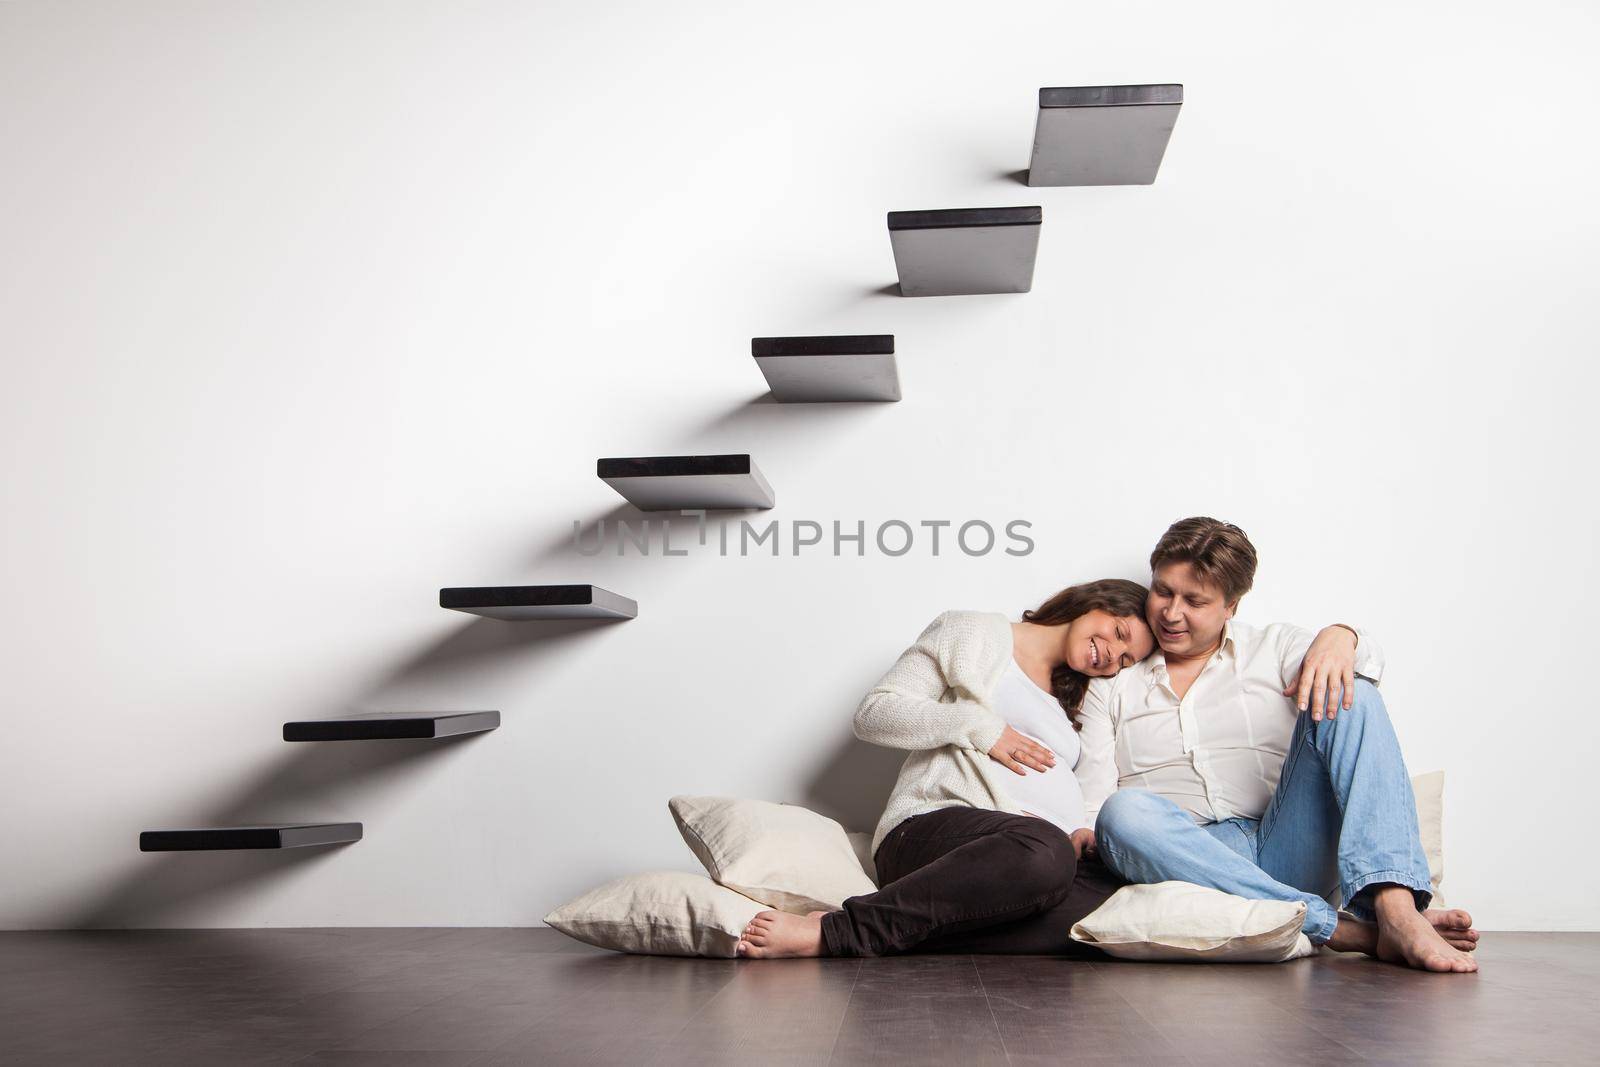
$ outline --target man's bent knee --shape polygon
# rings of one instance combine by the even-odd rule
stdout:
[[[1164,797],[1144,789],[1124,789],[1113,793],[1101,807],[1096,824],[1096,836],[1103,844],[1107,839],[1127,841],[1136,840],[1156,832],[1169,823],[1174,813],[1186,818],[1176,804]]]
[[[1367,679],[1358,677],[1355,681],[1351,696],[1351,707],[1347,709],[1340,706],[1333,721],[1345,718],[1352,723],[1368,717],[1387,717],[1386,705],[1377,686]]]

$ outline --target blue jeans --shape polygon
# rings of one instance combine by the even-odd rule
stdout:
[[[1331,938],[1338,914],[1329,900],[1336,893],[1356,918],[1373,919],[1369,887],[1392,883],[1411,889],[1421,910],[1432,897],[1428,864],[1420,841],[1414,797],[1395,733],[1375,685],[1358,678],[1351,708],[1319,723],[1300,714],[1276,791],[1260,821],[1242,817],[1201,825],[1171,800],[1143,789],[1118,790],[1100,809],[1096,827],[1098,846],[1107,866],[1129,881],[1147,884],[1178,879],[1249,898],[1306,902],[1304,932],[1316,944]]]

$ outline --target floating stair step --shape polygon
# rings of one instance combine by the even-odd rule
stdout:
[[[729,455],[603,458],[597,462],[597,475],[641,511],[706,509],[771,509],[775,504],[775,494],[748,454]]]
[[[888,212],[888,225],[898,273],[901,294],[905,297],[1027,292],[1031,288],[1043,211],[1039,206],[1014,207]]]
[[[1179,84],[1040,88],[1039,111],[1028,181],[1029,186],[1149,185],[1155,180],[1182,103],[1183,87]]]
[[[291,742],[310,741],[356,741],[402,739],[434,739],[493,730],[500,726],[500,711],[444,712],[393,712],[362,714],[333,719],[288,722],[283,725],[283,740]]]
[[[439,606],[491,618],[514,621],[564,619],[624,619],[636,617],[638,608],[635,601],[596,586],[585,585],[552,585],[442,588],[439,594]]]
[[[143,831],[140,835],[140,850],[146,852],[280,849],[337,844],[358,841],[363,837],[362,823],[306,823],[251,826]]]
[[[775,401],[785,402],[898,401],[901,395],[895,360],[893,335],[852,335],[848,336],[764,337],[752,338],[752,354],[767,381]]]

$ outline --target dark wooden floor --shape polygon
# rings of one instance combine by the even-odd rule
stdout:
[[[0,1064],[372,1063],[403,1064],[1001,1062],[1278,1063],[1309,1062],[1595,1062],[1600,1059],[1600,934],[1486,934],[1477,976],[1428,977],[1353,957],[1325,957],[1273,966],[1077,963],[1044,958],[917,957],[871,960],[744,962],[621,956],[587,948],[546,929],[336,929],[0,934]]]

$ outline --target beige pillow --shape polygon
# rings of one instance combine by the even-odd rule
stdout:
[[[633,953],[685,956],[733,957],[742,930],[765,906],[696,874],[681,872],[652,872],[619,878],[586,893],[549,913],[543,921],[571,937],[598,947]]]
[[[1118,890],[1104,904],[1071,928],[1072,939],[1098,947],[1114,957],[1137,960],[1229,962],[1279,962],[1312,954],[1313,946],[1301,931],[1307,905],[1302,901],[1287,902],[1250,900],[1185,882],[1171,881],[1148,885],[1130,885]]]
[[[872,834],[864,832],[848,832],[847,837],[856,856],[857,860],[863,871],[876,887],[878,881],[875,866],[875,859],[871,850]]]
[[[1441,770],[1412,777],[1411,781],[1417,810],[1421,842],[1427,858],[1434,895],[1432,907],[1441,908],[1445,906],[1441,889],[1443,874],[1442,839],[1442,794],[1444,774]]]
[[[715,882],[777,909],[799,914],[817,910],[838,910],[847,897],[875,892],[876,887],[865,873],[846,833],[837,822],[799,806],[730,798],[678,796],[669,800],[669,808],[685,841]]]

